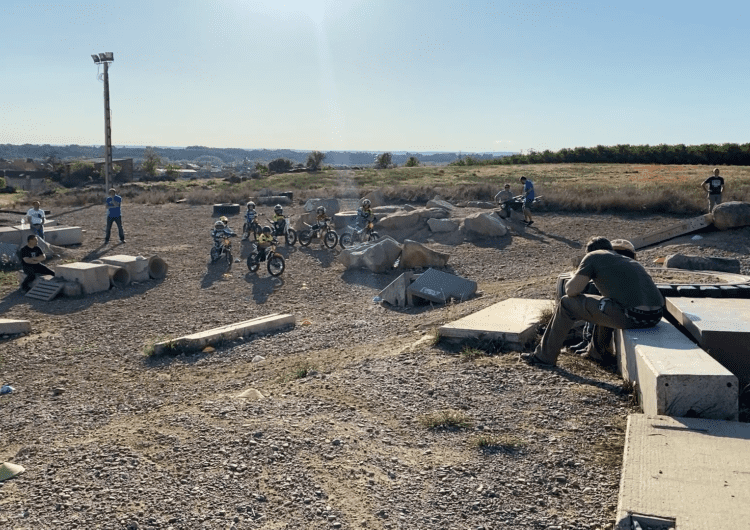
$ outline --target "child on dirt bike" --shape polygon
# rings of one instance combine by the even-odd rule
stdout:
[[[316,209],[317,215],[316,220],[316,224],[311,227],[314,231],[322,229],[330,219],[326,216],[326,212],[325,207],[321,206]]]
[[[371,208],[371,201],[368,199],[364,199],[362,202],[362,206],[358,209],[357,214],[357,218],[356,223],[358,228],[360,232],[365,229],[370,222],[375,222],[376,220],[374,213]]]
[[[250,232],[255,233],[254,226],[256,225],[256,221],[257,213],[255,209],[256,206],[254,202],[251,201],[247,203],[247,210],[245,216],[245,223],[244,223],[242,240],[244,241],[249,239]]]
[[[273,223],[275,229],[274,231],[276,235],[280,235],[284,233],[285,228],[286,220],[283,214],[283,209],[281,205],[277,204],[274,208],[274,214],[271,219]]]
[[[221,220],[217,220],[214,225],[214,227],[211,231],[211,235],[214,243],[214,247],[218,249],[222,246],[223,242],[226,237],[231,237],[226,231],[226,226]]]
[[[258,256],[258,261],[265,261],[266,255],[266,251],[270,245],[274,242],[274,238],[270,226],[264,226],[260,235],[257,240]]]

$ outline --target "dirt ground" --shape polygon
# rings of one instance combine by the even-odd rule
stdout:
[[[663,217],[539,214],[533,228],[516,227],[501,239],[431,246],[452,255],[447,270],[478,282],[482,295],[464,303],[396,309],[373,304],[373,297],[397,275],[344,270],[333,252],[315,242],[308,248],[280,248],[287,259],[287,270],[276,280],[264,270],[250,275],[243,261],[235,264],[231,276],[208,264],[212,207],[175,204],[158,206],[123,205],[126,244],[103,247],[104,211],[100,206],[53,212],[52,218],[85,229],[83,244],[62,260],[92,260],[103,255],[159,255],[170,266],[167,277],[77,299],[59,298],[47,303],[24,298],[13,284],[0,287],[1,317],[31,320],[32,334],[0,339],[0,382],[13,385],[14,393],[0,396],[0,460],[24,465],[26,473],[0,484],[0,525],[14,529],[103,528],[424,529],[603,529],[612,527],[617,499],[626,416],[637,410],[617,374],[572,356],[562,356],[558,369],[544,370],[519,363],[515,352],[469,359],[432,338],[436,327],[510,297],[553,299],[556,275],[572,269],[571,261],[591,234],[635,238],[675,220]],[[273,313],[291,313],[298,319],[295,329],[220,345],[214,352],[156,358],[145,353],[154,342]],[[750,227],[725,233],[705,232],[698,242],[686,236],[640,253],[642,262],[675,252],[739,258],[745,275],[750,273]],[[457,410],[468,422],[461,428],[428,429],[421,420],[429,413]],[[236,398],[247,389],[258,389],[263,399]],[[7,225],[18,216],[0,216]],[[302,213],[299,205],[286,211]]]

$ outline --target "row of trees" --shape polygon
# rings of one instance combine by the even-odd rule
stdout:
[[[750,165],[750,144],[724,143],[726,144],[704,144],[687,146],[683,144],[672,145],[660,144],[655,146],[620,144],[614,146],[578,147],[571,149],[563,149],[554,152],[549,150],[539,151],[532,150],[527,154],[518,154],[490,160],[480,160],[469,157],[451,163],[451,165],[524,164],[553,163],[624,163],[706,165]]]

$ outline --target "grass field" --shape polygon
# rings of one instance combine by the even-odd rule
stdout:
[[[538,164],[507,166],[453,166],[350,170],[328,170],[315,173],[286,173],[234,184],[219,180],[201,180],[155,183],[134,183],[123,186],[120,192],[127,200],[138,203],[159,204],[184,199],[193,204],[207,204],[221,202],[245,202],[248,197],[290,190],[299,198],[335,196],[340,198],[359,197],[372,190],[381,189],[388,200],[417,202],[432,199],[437,193],[448,200],[491,200],[504,183],[510,183],[514,194],[521,194],[520,176],[525,176],[534,182],[537,195],[545,197],[539,209],[549,211],[642,212],[686,214],[699,214],[706,210],[705,192],[699,187],[714,169],[707,166],[626,164]],[[724,201],[750,201],[750,166],[725,166],[719,169],[726,182]],[[102,192],[95,190],[66,190],[60,189],[48,201],[58,205],[84,205],[99,201]],[[26,203],[32,198],[13,196],[15,203]]]

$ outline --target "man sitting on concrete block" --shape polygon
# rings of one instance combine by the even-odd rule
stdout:
[[[38,275],[48,275],[55,276],[56,273],[41,263],[47,258],[44,253],[38,245],[37,236],[32,234],[27,237],[27,245],[21,248],[19,253],[22,265],[22,269],[26,276],[20,287],[21,291],[25,293],[30,289],[31,284]]]
[[[610,240],[595,235],[587,242],[585,255],[576,273],[566,285],[565,294],[556,307],[554,315],[534,353],[523,353],[520,359],[526,363],[554,366],[569,330],[577,320],[584,320],[595,324],[592,342],[585,357],[600,361],[615,357],[611,348],[613,328],[622,329],[647,328],[655,326],[662,318],[664,300],[651,277],[639,263],[628,257],[614,252]],[[591,280],[603,296],[581,294]]]

